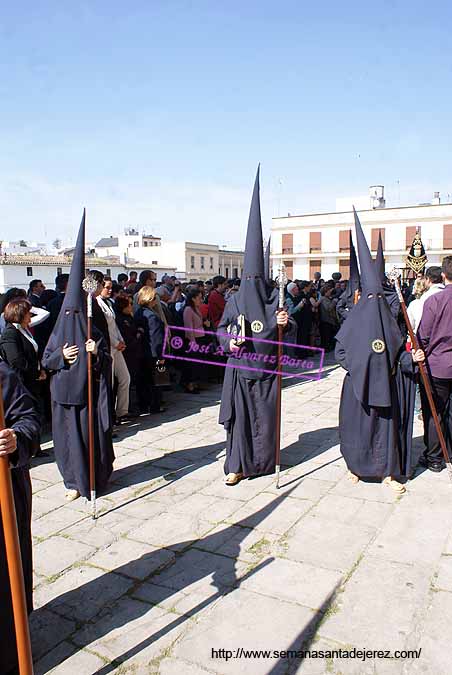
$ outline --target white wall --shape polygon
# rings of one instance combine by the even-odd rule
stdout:
[[[23,288],[27,290],[32,279],[41,279],[47,288],[54,289],[55,287],[54,281],[60,266],[62,273],[70,273],[70,265],[31,265],[32,269],[32,275],[27,277],[27,265],[0,265],[0,293],[3,293],[10,288],[14,287]],[[126,268],[122,265],[91,265],[87,260],[87,266],[107,274],[107,269],[115,281],[119,273],[128,273],[133,267]],[[156,271],[159,282],[164,274],[175,275],[175,266],[157,269]],[[140,273],[140,267],[135,270]]]

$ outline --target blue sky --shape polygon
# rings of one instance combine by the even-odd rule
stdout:
[[[242,245],[256,166],[262,165],[261,195],[266,233],[275,214],[334,210],[336,197],[366,193],[369,184],[384,183],[390,204],[400,203],[416,203],[428,200],[434,190],[452,194],[452,51],[450,45],[451,3],[414,1],[348,2],[191,1],[49,1],[25,2],[3,7],[0,19],[0,207],[2,215],[1,238],[49,239],[75,236],[83,206],[87,207],[89,239],[116,232],[125,225],[134,225],[168,238],[183,238],[232,245]]]

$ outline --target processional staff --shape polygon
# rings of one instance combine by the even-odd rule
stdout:
[[[275,458],[276,486],[279,490],[281,455],[281,413],[282,391],[282,379],[281,364],[283,352],[283,326],[278,323],[278,338],[277,381],[276,421],[276,439]],[[285,267],[281,264],[278,271],[278,280],[279,294],[278,311],[284,310],[285,298],[284,290],[286,282]]]
[[[16,642],[20,675],[33,675],[33,664],[29,629],[23,570],[12,485],[8,455],[0,457],[0,504],[11,593],[16,638]],[[5,423],[2,388],[0,384],[0,430],[5,429]],[[0,612],[5,610],[1,607]]]
[[[94,429],[93,381],[92,366],[92,353],[88,351],[87,367],[88,365],[88,435],[89,457],[89,473],[91,500],[91,504],[92,520],[96,519],[97,515],[96,510],[96,489],[95,466]],[[92,340],[92,306],[93,296],[97,289],[97,282],[92,275],[88,274],[85,278],[82,283],[83,290],[87,293],[87,339]]]

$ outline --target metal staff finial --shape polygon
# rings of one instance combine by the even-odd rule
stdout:
[[[95,468],[94,445],[94,412],[93,389],[92,362],[92,355],[90,351],[88,354],[88,429],[89,451],[90,484],[92,516],[93,520],[97,518],[96,505]],[[97,282],[92,274],[88,274],[82,281],[82,288],[87,294],[87,316],[88,340],[91,340],[92,324],[92,298],[97,289]]]

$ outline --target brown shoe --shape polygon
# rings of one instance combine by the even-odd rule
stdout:
[[[229,486],[232,486],[237,484],[241,481],[243,477],[243,473],[229,473],[226,477],[225,484]]]
[[[406,492],[406,489],[403,484],[402,484],[395,480],[390,476],[387,476],[383,481],[383,483],[387,486],[391,487],[397,494],[402,494]]]

